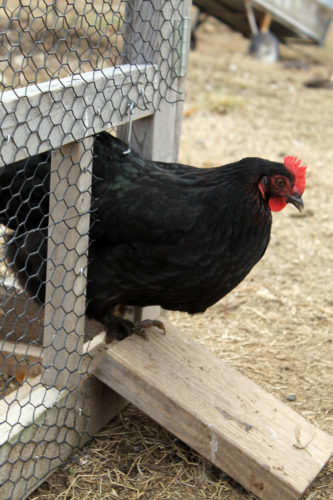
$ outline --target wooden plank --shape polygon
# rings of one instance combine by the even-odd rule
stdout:
[[[244,3],[248,19],[248,20],[252,35],[253,36],[257,35],[259,31],[258,28],[256,19],[251,1],[252,0],[244,0]]]
[[[153,113],[153,107],[150,103],[158,86],[159,76],[155,66],[151,64],[142,64],[134,66],[127,64],[120,67],[88,72],[81,75],[75,75],[0,93],[0,166],[11,163],[48,150],[58,148],[66,144],[79,140],[107,129],[128,122],[127,109],[129,99],[137,102],[135,118],[139,119]],[[142,91],[148,100],[143,101]]]
[[[27,496],[57,468],[109,421],[128,403],[94,377],[87,375],[88,367],[93,368],[98,361],[103,335],[91,342],[83,348],[87,353],[81,359],[80,367],[81,377],[78,386],[72,389],[47,388],[41,382],[40,376],[25,382],[19,389],[0,401],[0,498],[15,500]]]
[[[134,335],[119,343],[109,345],[95,372],[96,377],[120,394],[219,467],[261,499],[270,500],[283,498],[285,500],[298,499],[323,467],[333,451],[333,438],[308,421],[198,344],[194,343],[174,327],[166,324],[167,332],[165,336],[151,330],[147,340]]]
[[[266,33],[269,31],[273,18],[271,14],[269,13],[265,13],[262,20],[260,24],[260,32],[262,33]]]
[[[47,273],[44,330],[43,370],[42,381],[45,385],[63,387],[75,386],[77,382],[79,361],[82,350],[84,337],[85,301],[87,274],[87,258],[89,241],[91,182],[93,150],[93,139],[89,138],[77,143],[69,144],[52,153],[50,187],[50,206],[48,244]]]

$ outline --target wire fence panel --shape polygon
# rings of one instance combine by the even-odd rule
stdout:
[[[0,237],[1,249],[0,272],[0,497],[6,499],[24,498],[57,467],[76,451],[103,425],[118,412],[124,401],[89,375],[103,338],[101,323],[86,320],[85,313],[89,299],[87,295],[92,229],[98,227],[96,187],[104,184],[95,167],[96,134],[127,123],[132,110],[134,120],[151,116],[167,102],[174,103],[183,97],[179,84],[184,53],[182,20],[188,12],[188,3],[181,0],[88,1],[76,0],[9,0],[0,5]]]

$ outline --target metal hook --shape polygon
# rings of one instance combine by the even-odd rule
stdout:
[[[145,106],[148,102],[148,101],[145,95],[145,90],[143,87],[140,91],[140,95],[142,98],[143,103]]]
[[[122,153],[124,154],[122,155],[126,155],[130,153],[131,152],[131,148],[130,144],[132,132],[132,121],[134,110],[135,106],[136,108],[136,104],[134,101],[130,100],[128,106],[130,114],[129,118],[128,135],[127,139],[128,149]]]

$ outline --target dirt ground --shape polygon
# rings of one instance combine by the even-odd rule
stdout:
[[[306,88],[305,83],[316,78],[325,78],[333,64],[333,37],[331,33],[326,49],[300,46],[293,48],[282,47],[281,60],[274,64],[266,64],[247,56],[248,41],[219,23],[209,20],[198,30],[197,50],[191,53],[180,153],[180,162],[208,167],[234,161],[246,156],[258,156],[281,161],[286,154],[298,155],[308,167],[307,187],[304,195],[305,211],[300,215],[289,205],[283,212],[275,214],[270,246],[263,259],[240,285],[222,301],[211,308],[203,315],[192,317],[182,313],[170,313],[169,318],[189,335],[327,432],[333,434],[333,213],[331,195],[333,180],[333,89]],[[29,499],[146,499],[178,499],[185,500],[224,499],[237,500],[255,498],[232,480],[133,407],[129,406],[69,463],[52,475]],[[332,459],[305,495],[308,500],[333,498],[333,465]],[[288,401],[287,396],[295,395],[294,401]]]

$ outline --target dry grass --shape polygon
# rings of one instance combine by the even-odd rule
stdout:
[[[238,491],[242,498],[254,498],[221,472],[199,456],[189,448],[133,407],[129,407],[109,426],[99,433],[98,438],[69,464],[64,467],[62,473],[57,473],[49,478],[32,498],[37,499],[122,499],[127,500],[148,499],[182,499],[231,498],[234,490]]]
[[[320,54],[319,49],[309,55],[284,49],[280,63],[269,66],[253,60],[246,54],[248,42],[239,35],[211,22],[200,29],[198,49],[191,57],[180,158],[185,163],[207,166],[226,163],[248,155],[280,159],[286,154],[298,154],[309,167],[308,185],[304,198],[306,209],[301,217],[290,207],[274,216],[272,240],[266,255],[242,284],[220,303],[209,309],[206,314],[194,318],[182,313],[171,313],[169,317],[189,335],[258,383],[323,429],[332,433],[333,421],[333,366],[332,339],[333,307],[333,224],[331,194],[333,179],[332,117],[332,91],[305,88],[304,83],[317,75],[325,77],[327,66],[314,62],[313,55]],[[53,474],[29,499],[142,499],[203,499],[249,499],[253,497],[205,460],[133,407],[128,407],[70,462]],[[332,461],[321,474],[307,494],[313,500],[333,498]],[[307,69],[285,69],[286,59],[297,58],[308,65]],[[291,393],[297,396],[293,403],[285,399]]]

